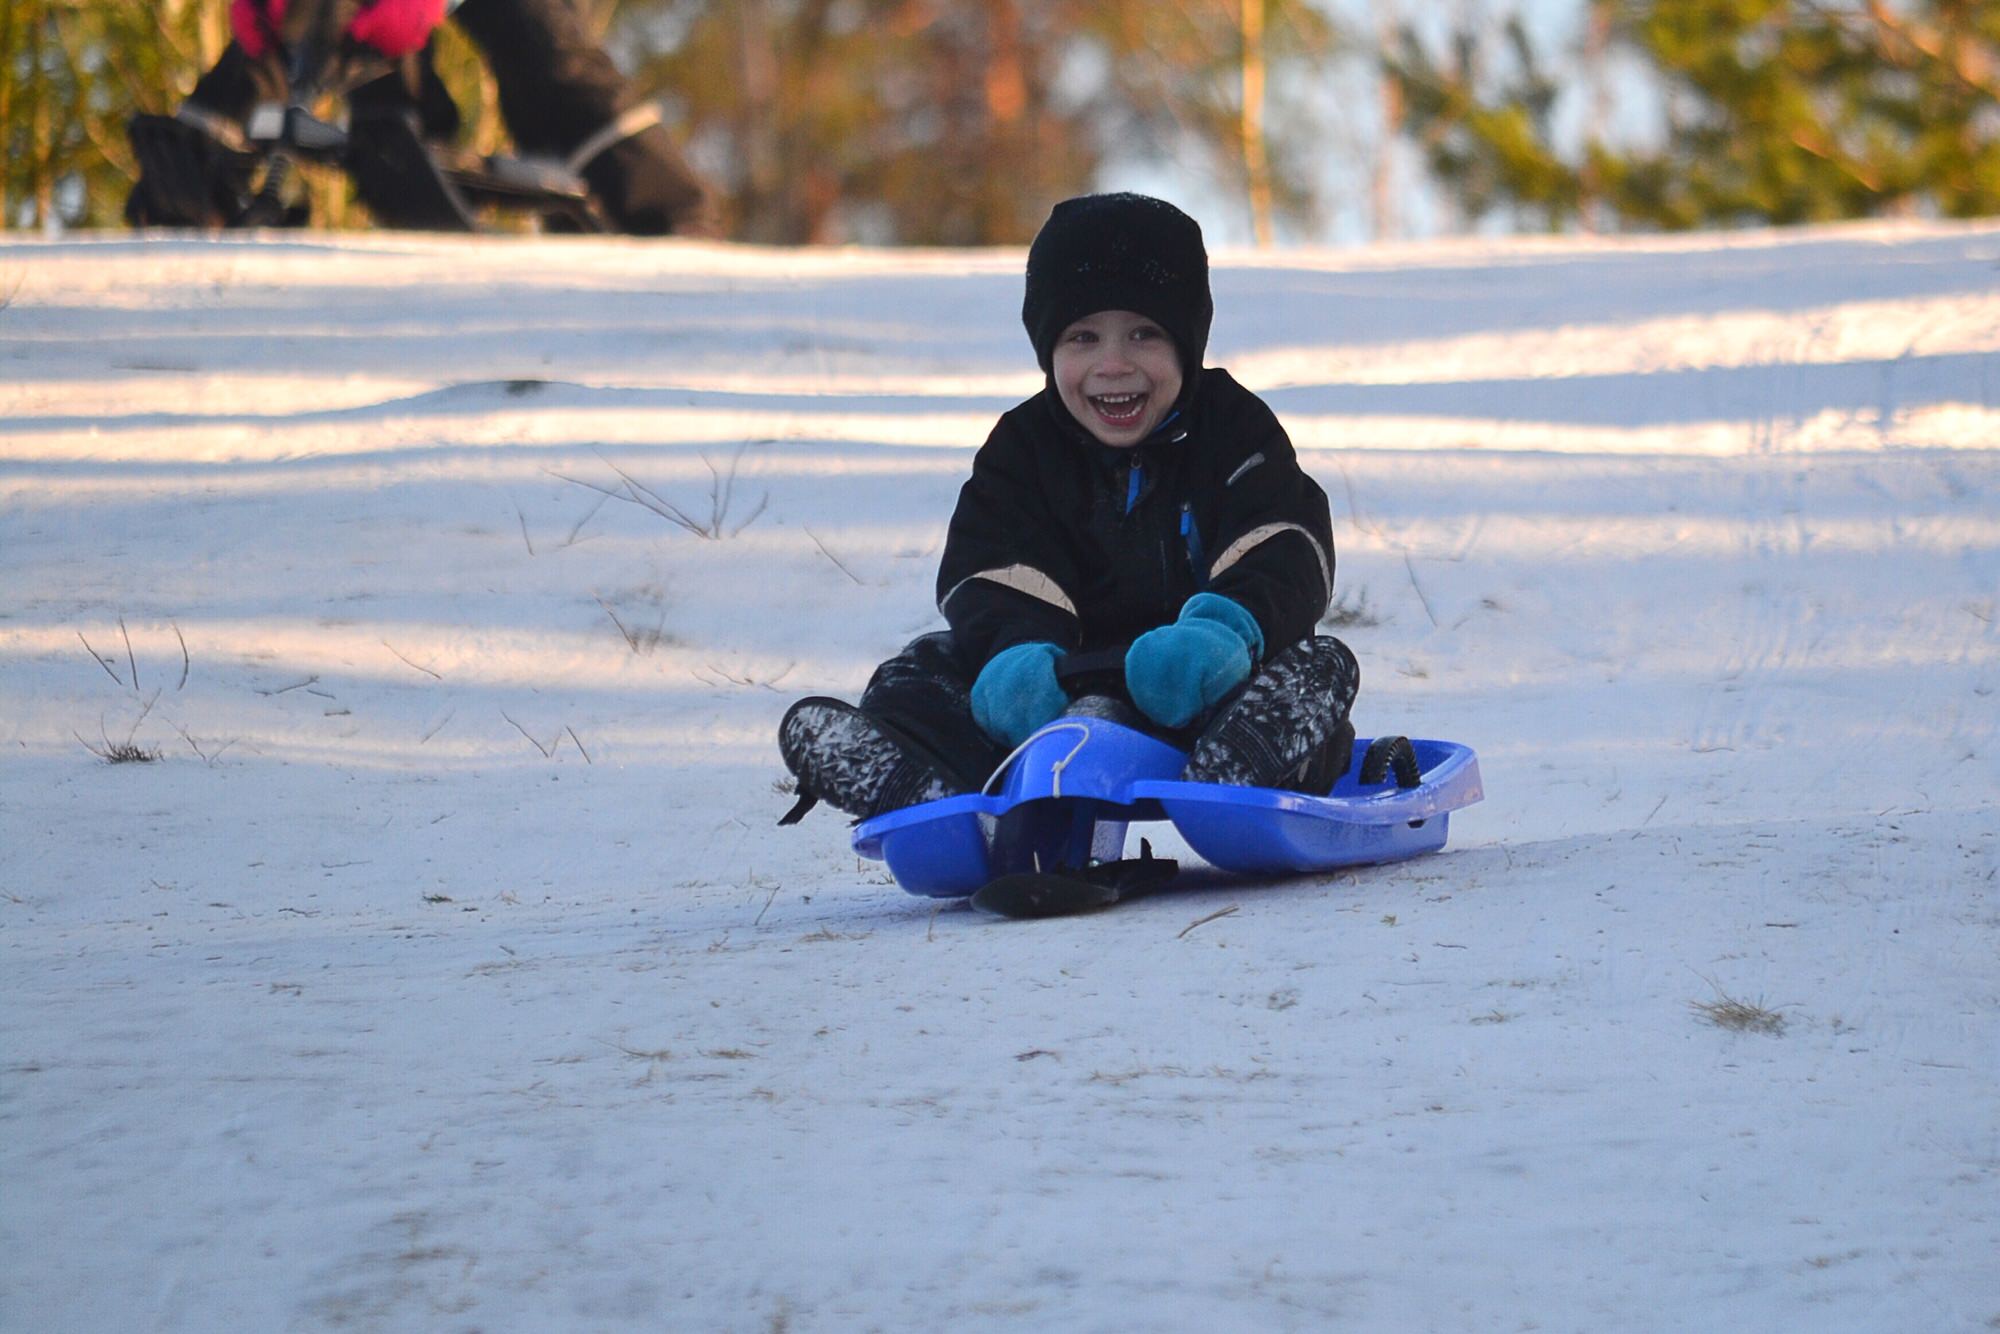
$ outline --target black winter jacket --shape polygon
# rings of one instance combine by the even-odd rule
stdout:
[[[1263,631],[1265,657],[1311,634],[1331,599],[1334,557],[1327,500],[1321,488],[1299,468],[1291,443],[1269,406],[1221,369],[1207,368],[1185,410],[1136,447],[1114,448],[1096,441],[1068,414],[1052,387],[1004,414],[978,453],[951,520],[937,584],[938,600],[961,656],[975,671],[1001,650],[1022,642],[1049,641],[1069,650],[1117,647],[1175,618],[1186,599],[1204,589],[1229,597],[1249,610]]]

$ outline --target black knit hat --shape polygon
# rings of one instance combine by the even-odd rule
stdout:
[[[1189,390],[1201,366],[1213,315],[1207,259],[1199,224],[1176,207],[1162,200],[1131,192],[1074,197],[1056,205],[1029,250],[1022,317],[1042,370],[1051,372],[1054,346],[1062,331],[1075,320],[1106,310],[1128,310],[1154,320],[1173,338]]]

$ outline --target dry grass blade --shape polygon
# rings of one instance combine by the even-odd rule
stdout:
[[[1227,916],[1235,914],[1239,911],[1239,905],[1233,904],[1209,914],[1190,923],[1178,933],[1177,939],[1185,938],[1189,933],[1201,926]]]
[[[606,501],[612,498],[612,493],[600,490],[600,498],[591,507],[572,527],[560,546],[567,547],[573,545],[577,542],[583,529],[602,508]]]
[[[93,659],[117,684],[123,687],[126,683],[118,677],[107,659],[93,648],[79,630],[77,634],[80,641]]]
[[[562,480],[585,486],[605,496],[638,505],[695,535],[711,540],[734,537],[764,512],[769,500],[767,492],[749,514],[732,525],[729,521],[739,466],[746,444],[737,446],[725,473],[703,454],[702,461],[711,473],[708,517],[704,520],[696,517],[635,478],[598,451],[598,458],[620,479],[620,487],[609,488],[559,474],[553,474]]]
[[[1781,1013],[1758,1002],[1743,1001],[1729,996],[1718,989],[1716,999],[1690,1002],[1690,1007],[1706,1022],[1733,1032],[1759,1033],[1774,1036],[1783,1035],[1787,1021]]]
[[[116,743],[105,741],[102,746],[92,744],[73,731],[79,742],[89,751],[107,764],[150,763],[159,759],[159,751],[140,746],[129,740]]]
[[[1371,628],[1380,625],[1380,619],[1370,606],[1367,591],[1364,586],[1352,601],[1345,589],[1330,603],[1320,622],[1324,626],[1335,628]]]
[[[640,640],[624,623],[610,605],[601,595],[592,595],[626,641],[633,652],[642,652]]]
[[[136,660],[124,619],[121,614],[119,618],[119,625],[128,654],[128,663],[130,667],[132,688],[136,691],[140,688],[140,684],[136,666]]]
[[[415,662],[398,650],[386,640],[381,640],[382,645],[386,648],[396,657],[410,667],[438,680],[443,680],[441,674],[432,669]]]
[[[236,739],[232,738],[212,751],[204,750],[187,728],[176,725],[175,730],[207,765],[213,765],[218,758],[234,744]]]
[[[737,536],[765,511],[768,505],[769,498],[768,493],[759,498],[758,504],[742,520],[729,530],[728,536],[733,537]],[[717,519],[718,524],[722,515],[718,512]],[[723,512],[727,512],[725,503]]]
[[[1441,628],[1431,604],[1417,576],[1412,559],[1407,551],[1404,551],[1404,562],[1410,583],[1434,628]]]
[[[600,454],[600,458],[620,479],[624,490],[611,492],[612,496],[638,505],[698,536],[713,538],[718,535],[703,524],[644,484],[638,481]]]
[[[779,683],[795,669],[797,664],[793,661],[786,664],[777,674],[766,679],[760,679],[744,673],[732,672],[708,663],[701,669],[689,669],[689,675],[706,685],[720,687],[726,684],[746,688],[759,688],[776,691]]]
[[[546,758],[553,758],[555,744],[544,745],[530,733],[516,720],[502,709],[501,716],[526,738]],[[556,740],[560,742],[560,735]]]
[[[636,628],[622,616],[602,594],[592,593],[593,597],[617,630],[631,652],[642,655],[651,653],[662,645],[678,642],[665,629],[664,613],[656,613],[656,624]]]
[[[124,740],[116,743],[110,741],[100,722],[101,746],[93,745],[76,733],[72,733],[86,749],[108,764],[149,763],[161,758],[158,748],[150,749],[135,743],[136,732],[149,714],[157,701],[160,692],[156,689],[152,696],[148,698]]]
[[[864,582],[836,556],[830,551],[822,540],[808,528],[802,530],[828,560],[854,583],[860,585]]]

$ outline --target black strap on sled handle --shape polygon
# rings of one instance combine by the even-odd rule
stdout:
[[[1056,664],[1057,681],[1066,686],[1091,678],[1106,675],[1115,675],[1122,678],[1127,647],[1119,646],[1113,648],[1081,652],[1072,652],[1061,655]]]

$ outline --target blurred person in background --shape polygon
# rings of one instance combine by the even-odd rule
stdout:
[[[669,136],[653,103],[635,100],[626,82],[571,0],[290,0],[290,30],[297,30],[308,4],[337,5],[335,21],[347,42],[387,62],[388,70],[347,95],[353,115],[411,115],[424,139],[449,142],[459,129],[459,111],[433,67],[433,36],[449,14],[487,60],[498,89],[501,115],[518,153],[558,159],[585,180],[612,230],[641,236],[710,231],[708,194]],[[287,0],[231,0],[232,43],[172,118],[156,117],[146,136],[134,134],[142,172],[127,201],[126,217],[134,226],[221,227],[240,221],[250,185],[243,128],[253,106],[286,98]]]

